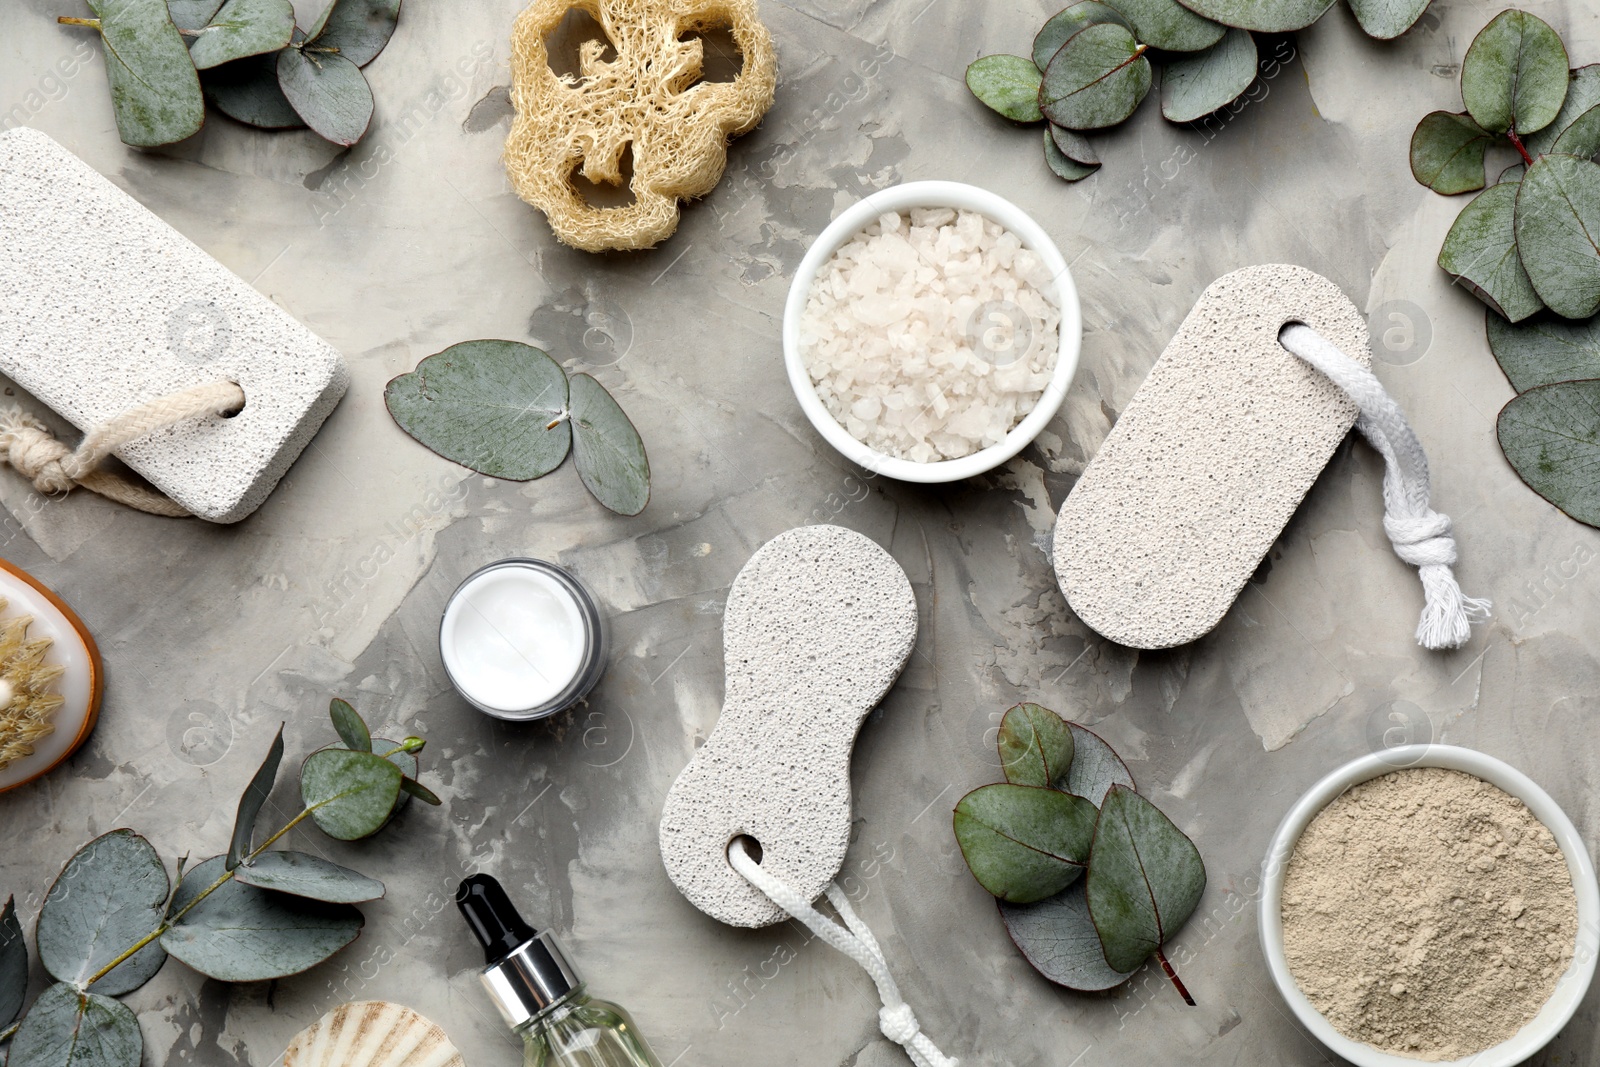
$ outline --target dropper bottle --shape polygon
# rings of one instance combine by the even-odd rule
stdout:
[[[485,952],[487,965],[480,977],[506,1023],[525,1040],[525,1067],[662,1067],[638,1031],[632,1017],[620,1006],[591,997],[577,973],[549,932],[539,933],[523,920],[500,883],[489,875],[475,874],[459,883],[456,904]]]

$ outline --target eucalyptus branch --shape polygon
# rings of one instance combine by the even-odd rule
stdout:
[[[20,1022],[12,1025],[0,1031],[0,1044],[12,1038],[16,1033],[20,1027]]]

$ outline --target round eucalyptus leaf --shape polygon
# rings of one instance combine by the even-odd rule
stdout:
[[[1090,25],[1109,23],[1120,25],[1132,32],[1133,24],[1117,9],[1099,0],[1080,0],[1055,14],[1044,25],[1036,36],[1032,48],[1032,59],[1041,73],[1046,70],[1050,61],[1063,44],[1080,30]]]
[[[295,26],[292,0],[228,0],[215,17],[194,37],[190,46],[190,56],[196,68],[202,70],[243,58],[277,51],[289,45]]]
[[[601,504],[616,513],[627,516],[638,515],[648,503],[650,492],[650,467],[642,439],[626,414],[607,390],[589,374],[580,373],[572,376],[570,382],[570,420],[572,427],[574,461],[583,483]]]
[[[221,7],[225,0],[167,0],[169,15],[175,27],[181,31],[197,31],[208,25]]]
[[[8,897],[4,907],[0,909],[0,1029],[7,1028],[20,1012],[24,1003],[28,981],[29,959],[27,947],[16,912],[13,898]]]
[[[1371,37],[1382,40],[1388,40],[1398,37],[1413,26],[1428,7],[1431,0],[1349,0],[1350,7],[1362,29]]]
[[[1481,30],[1468,49],[1461,66],[1461,90],[1466,109],[1480,126],[1492,132],[1531,134],[1551,124],[1561,110],[1568,88],[1568,54],[1558,34],[1547,24],[1528,12],[1512,8],[1499,14]]]
[[[1088,164],[1082,163],[1067,156],[1060,147],[1060,140],[1052,134],[1054,130],[1065,130],[1051,123],[1046,129],[1043,140],[1043,149],[1047,164],[1053,173],[1067,181],[1077,181],[1087,177],[1101,168],[1099,162]],[[1064,131],[1070,134],[1074,131]]]
[[[1520,185],[1515,210],[1515,234],[1523,265],[1535,291],[1551,310],[1567,318],[1587,318],[1600,310],[1600,249],[1595,245],[1600,236],[1600,164],[1569,155],[1544,155],[1534,161]]]
[[[997,747],[1005,779],[1011,784],[1044,787],[1052,787],[1056,781],[1066,775],[1074,759],[1074,737],[1067,724],[1057,713],[1034,703],[1022,703],[1008,710],[1003,716],[997,738]]]
[[[1551,146],[1550,154],[1563,154],[1577,156],[1584,159],[1593,159],[1600,150],[1600,104],[1585,112],[1567,126]]]
[[[1057,788],[1084,798],[1099,808],[1112,785],[1120,785],[1130,789],[1136,788],[1134,779],[1126,765],[1108,743],[1093,732],[1074,723],[1067,723],[1074,739],[1074,755],[1066,779],[1055,782]]]
[[[247,865],[242,865],[235,869],[235,878],[246,885],[332,903],[354,903],[381,898],[386,891],[382,882],[330,861],[304,853],[286,850],[267,851]]]
[[[1514,398],[1501,410],[1497,422],[1497,436],[1503,452],[1524,483],[1571,518],[1592,526],[1600,526],[1600,379],[1583,379],[1533,387]]]
[[[561,465],[571,447],[572,435],[569,423],[559,417],[566,409],[569,395],[566,372],[542,350],[513,341],[483,340],[459,343],[421,361],[415,370],[389,381],[385,395],[389,413],[404,431],[443,457],[485,475],[521,482],[541,477]]]
[[[34,1003],[13,1039],[8,1060],[11,1067],[139,1067],[142,1060],[143,1042],[137,1018],[129,1008],[111,997],[95,993],[81,993],[64,981],[48,987]]]
[[[358,66],[366,66],[382,52],[395,32],[402,0],[333,0],[312,27],[308,36],[312,49],[333,49]]]
[[[128,829],[119,829],[92,840],[71,858],[51,887],[42,906],[36,929],[36,941],[41,963],[52,976],[62,982],[83,983],[159,925],[170,886],[168,875],[159,855],[146,839]],[[159,971],[166,957],[154,941],[94,984],[96,991],[109,997],[138,989]]]
[[[87,0],[104,41],[104,58],[117,127],[124,143],[138,147],[153,147],[182,141],[198,132],[204,121],[204,98],[185,41],[170,17],[166,0]]]
[[[1043,117],[1039,109],[1039,90],[1042,75],[1032,61],[1018,56],[1001,54],[981,57],[968,66],[965,76],[967,87],[981,102],[1006,118],[1020,122],[1038,122]]]
[[[1485,154],[1490,144],[1500,139],[1482,129],[1469,115],[1435,111],[1424,117],[1413,132],[1410,145],[1410,164],[1414,178],[1421,184],[1441,194],[1452,195],[1482,189],[1485,183]]]
[[[1047,127],[1047,131],[1061,155],[1073,162],[1086,166],[1097,168],[1101,162],[1091,142],[1082,133],[1051,123]]]
[[[1032,903],[1054,895],[1082,875],[1094,835],[1095,807],[1083,798],[1049,788],[1004,784],[982,786],[963,797],[954,811],[954,832],[969,869],[980,884],[996,897],[1018,903]]]
[[[365,920],[359,910],[348,904],[331,904],[248,886],[232,877],[198,903],[164,933],[160,941],[171,955],[210,978],[231,982],[258,981],[295,975],[329,958],[357,938]],[[225,872],[223,856],[204,861],[189,872],[172,902],[172,914],[176,915]]]
[[[222,112],[237,121],[262,129],[280,129],[303,128],[306,124],[284,95],[277,76],[277,56],[268,54],[252,57],[215,67],[204,72],[202,82],[207,98]]]
[[[1112,989],[1126,982],[1132,975],[1113,970],[1108,965],[1088,908],[1083,880],[1078,880],[1060,893],[1038,903],[1018,904],[997,900],[1001,917],[1012,940],[1035,970],[1052,982],[1079,992],[1097,992]]]
[[[1556,382],[1600,377],[1600,316],[1580,321],[1567,320],[1551,315],[1541,315],[1514,325],[1491,312],[1486,315],[1486,334],[1491,350],[1513,388],[1519,392]]]
[[[1143,46],[1126,28],[1102,22],[1079,31],[1060,48],[1044,74],[1040,95],[1041,111],[1050,121],[1074,130],[1096,129],[1118,124],[1131,116],[1150,89],[1153,74]]]
[[[1103,949],[1105,961],[1114,971],[1133,972],[1180,928],[1197,906],[1207,878],[1204,865],[1194,843],[1157,808],[1130,788],[1112,786],[1101,807],[1085,880],[1086,900]]]
[[[1185,7],[1214,21],[1230,27],[1269,33],[1285,33],[1301,29],[1317,21],[1333,4],[1335,0],[1180,0]]]
[[[376,833],[387,822],[399,799],[402,770],[392,762],[372,753],[355,752],[340,748],[318,750],[306,758],[301,770],[301,788],[303,803],[312,810],[312,818],[326,834],[340,840],[355,840]]]
[[[356,64],[336,53],[311,51],[306,47],[288,47],[277,53],[277,73],[281,89],[294,109],[312,130],[335,144],[350,146],[360,140],[369,127],[375,107],[370,86]]]
[[[374,737],[369,740],[373,750],[398,768],[403,776],[401,783],[402,791],[390,818],[408,805],[412,795],[405,788],[406,779],[416,779],[419,769],[419,760],[415,754],[401,749],[399,742],[388,738]],[[323,750],[343,750],[351,747],[342,741],[325,746]],[[355,751],[368,751],[365,749],[355,749]]]
[[[1220,41],[1203,52],[1167,63],[1163,68],[1161,84],[1161,107],[1163,116],[1173,122],[1193,122],[1230,104],[1246,91],[1256,78],[1258,57],[1254,39],[1251,32],[1230,28]]]
[[[1600,63],[1577,68],[1570,71],[1566,94],[1560,111],[1552,122],[1542,129],[1524,138],[1526,151],[1535,156],[1552,151],[1555,142],[1579,117],[1600,104]]]
[[[1521,183],[1506,182],[1493,186],[1481,193],[1462,210],[1448,233],[1438,258],[1438,264],[1497,312],[1512,321],[1519,321],[1542,309],[1543,303],[1535,291],[1519,255],[1515,226],[1516,207]]]
[[[1149,47],[1176,52],[1195,52],[1211,47],[1221,40],[1228,27],[1199,15],[1174,0],[1105,0],[1129,20],[1138,40]]]

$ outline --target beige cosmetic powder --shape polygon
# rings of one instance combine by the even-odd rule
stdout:
[[[1576,899],[1565,859],[1551,832],[1518,799],[1470,774],[1437,768],[1410,768],[1361,783],[1335,799],[1312,820],[1297,842],[1286,871],[1282,909],[1285,954],[1298,988],[1342,1035],[1386,1051],[1423,1060],[1450,1060],[1475,1054],[1512,1036],[1539,1012],[1572,959],[1577,929]]]

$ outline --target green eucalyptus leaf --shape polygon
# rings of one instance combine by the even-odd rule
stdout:
[[[1519,162],[1506,167],[1497,178],[1495,184],[1510,182],[1515,183],[1520,183],[1526,173],[1526,165]]]
[[[1221,40],[1228,27],[1199,15],[1174,0],[1105,0],[1131,21],[1133,32],[1139,41],[1150,47],[1177,52],[1194,52],[1209,48]]]
[[[1254,38],[1247,30],[1229,29],[1220,41],[1203,52],[1167,63],[1163,68],[1161,84],[1161,107],[1163,116],[1173,122],[1193,122],[1230,104],[1246,91],[1256,78],[1258,58]]]
[[[1067,181],[1077,181],[1087,177],[1101,168],[1098,162],[1086,164],[1070,158],[1060,147],[1061,142],[1054,132],[1059,130],[1083,140],[1080,135],[1052,123],[1047,125],[1043,140],[1044,153],[1048,167],[1059,177]]]
[[[1371,37],[1382,40],[1389,40],[1398,37],[1412,27],[1428,7],[1431,0],[1349,0],[1350,6],[1363,30]]]
[[[279,729],[265,759],[239,800],[227,861],[228,869],[236,867],[251,850],[255,822],[273,787],[284,751],[283,734],[284,724]]]
[[[355,840],[376,833],[388,820],[399,800],[402,771],[394,763],[375,754],[331,748],[312,753],[302,766],[301,777],[302,798],[319,827],[330,836],[340,840]]]
[[[1491,312],[1486,315],[1486,333],[1490,348],[1513,388],[1519,392],[1556,382],[1600,377],[1600,316],[1575,322],[1547,314],[1513,325]]]
[[[963,797],[953,813],[954,832],[968,866],[980,885],[997,897],[1021,904],[1042,900],[1059,892],[1082,874],[1094,833],[1095,809],[1086,799],[1053,789],[1006,784],[982,786]]]
[[[402,0],[333,0],[313,26],[309,35],[309,47],[316,49],[333,49],[358,66],[364,67],[379,55],[387,45],[396,29]]]
[[[1600,203],[1600,164],[1573,156],[1547,154],[1536,159],[1519,185],[1515,211],[1515,234],[1523,265],[1536,293],[1552,311],[1567,318],[1584,319],[1600,311]]]
[[[1550,154],[1563,154],[1577,156],[1584,159],[1592,159],[1600,150],[1600,104],[1581,115],[1566,127],[1551,147]]]
[[[997,738],[997,747],[1005,778],[1010,784],[1044,787],[1051,787],[1068,772],[1074,757],[1074,737],[1067,724],[1058,714],[1035,703],[1022,703],[1008,710],[1002,719]]]
[[[1039,91],[1042,74],[1031,60],[1019,56],[1001,54],[981,57],[968,66],[965,76],[967,87],[979,101],[1006,118],[1020,122],[1038,122],[1043,117],[1039,109]]]
[[[1051,982],[1079,992],[1098,992],[1112,989],[1127,981],[1130,975],[1113,970],[1108,965],[1087,905],[1084,881],[1080,879],[1058,894],[1040,902],[1025,904],[997,901],[1000,913],[1009,935],[1031,965]]]
[[[1335,0],[1181,0],[1184,6],[1201,15],[1226,26],[1268,33],[1285,33],[1301,29],[1317,21],[1333,4]]]
[[[351,704],[341,698],[333,698],[330,703],[330,716],[336,731],[347,749],[353,751],[372,752],[372,741],[369,730],[364,721]]]
[[[1600,105],[1600,63],[1570,70],[1566,94],[1560,111],[1552,122],[1540,130],[1524,138],[1526,151],[1535,156],[1553,151],[1556,140],[1579,118],[1593,108]]]
[[[201,78],[206,97],[222,112],[235,120],[258,128],[273,130],[305,127],[305,123],[284,95],[277,76],[277,57],[273,55],[260,55],[206,70]]]
[[[1101,808],[1085,881],[1086,899],[1109,966],[1116,971],[1132,972],[1163,945],[1191,915],[1199,901],[1206,879],[1204,864],[1194,844],[1159,809],[1132,790],[1119,785],[1109,789]]]
[[[1512,321],[1519,321],[1539,311],[1544,305],[1535,291],[1518,253],[1515,218],[1520,183],[1507,182],[1495,185],[1481,193],[1463,209],[1448,233],[1438,258],[1439,265],[1497,312]]]
[[[1482,129],[1469,115],[1435,111],[1424,117],[1413,132],[1410,145],[1410,163],[1413,176],[1421,184],[1441,194],[1452,195],[1482,189],[1485,184],[1485,153],[1490,145],[1499,141],[1498,137]]]
[[[311,51],[303,46],[285,48],[277,54],[277,74],[283,94],[307,125],[320,136],[336,144],[349,147],[360,140],[370,126],[375,104],[370,86],[356,64],[336,53]]]
[[[574,461],[583,483],[601,504],[616,513],[627,516],[638,515],[648,503],[650,492],[650,467],[642,439],[626,414],[607,390],[589,374],[579,373],[570,378],[570,421],[572,425]]]
[[[1120,25],[1132,32],[1133,24],[1117,9],[1098,0],[1080,0],[1060,11],[1047,21],[1036,36],[1032,48],[1032,58],[1038,70],[1043,74],[1051,60],[1063,44],[1080,30],[1090,25],[1109,23]],[[1086,163],[1098,160],[1078,160]]]
[[[1103,22],[1080,30],[1061,47],[1044,74],[1040,95],[1041,112],[1053,122],[1074,130],[1096,129],[1118,124],[1131,116],[1150,89],[1153,74],[1143,46],[1125,27]]]
[[[1084,798],[1099,808],[1112,785],[1121,785],[1134,790],[1135,783],[1130,771],[1111,746],[1093,732],[1074,723],[1068,723],[1074,739],[1074,756],[1066,778],[1055,783],[1057,788]]]
[[[171,955],[208,977],[228,982],[261,981],[300,973],[332,956],[359,936],[364,920],[359,910],[348,904],[333,904],[260,889],[231,878],[196,904],[162,935],[161,943]],[[225,873],[224,857],[218,855],[194,867],[175,896],[171,913],[178,914]]]
[[[1100,164],[1098,155],[1089,139],[1081,133],[1049,122],[1046,128],[1047,132],[1061,155],[1072,162],[1097,169]]]
[[[1568,55],[1558,34],[1547,24],[1528,12],[1512,9],[1498,14],[1475,38],[1464,57],[1461,70],[1462,97],[1468,112],[1482,128],[1497,133],[1531,134],[1551,124],[1560,111],[1568,89]]]
[[[61,982],[83,983],[159,925],[170,882],[160,856],[145,838],[127,829],[118,829],[90,841],[69,860],[45,897],[37,923],[36,942],[41,963],[52,976]],[[136,990],[158,972],[166,958],[159,945],[151,943],[96,983],[95,990],[109,997]]]
[[[129,1008],[108,996],[95,993],[82,993],[63,981],[47,988],[33,1005],[14,1038],[8,1062],[13,1067],[139,1067],[142,1060],[143,1042],[138,1020]]]
[[[295,26],[292,0],[228,0],[214,19],[197,34],[190,47],[190,56],[196,68],[202,70],[243,58],[277,51],[289,45]]]
[[[438,796],[415,779],[407,777],[402,779],[401,789],[407,794],[434,806],[438,806],[443,803]]]
[[[169,15],[175,27],[181,31],[198,31],[209,24],[223,4],[224,0],[167,0]]]
[[[1592,526],[1600,526],[1600,379],[1586,379],[1535,386],[1506,403],[1497,420],[1497,435],[1504,454],[1523,481],[1534,491],[1572,518]]]
[[[483,340],[459,343],[421,361],[415,370],[389,381],[385,395],[389,413],[404,431],[443,457],[485,475],[519,481],[539,478],[561,465],[572,445],[570,424],[559,416],[567,409],[569,394],[566,372],[542,350],[513,341]]]
[[[234,877],[240,882],[255,887],[331,903],[354,903],[381,898],[386,891],[382,882],[322,858],[295,851],[277,850],[263,853],[250,863],[235,868]]]
[[[19,1014],[24,1004],[28,980],[29,964],[28,950],[16,913],[13,897],[9,897],[0,913],[0,1029],[6,1028]]]
[[[377,754],[396,766],[402,774],[402,791],[391,817],[410,803],[411,795],[404,790],[404,778],[416,779],[419,771],[419,761],[415,754],[404,750],[398,741],[381,737],[371,738],[371,743]],[[343,751],[348,748],[342,741],[325,746],[323,750]]]
[[[204,101],[196,72],[183,38],[170,17],[166,0],[87,0],[104,42],[105,62],[117,126],[123,143],[138,147],[151,147],[182,141],[199,131],[204,121]]]

